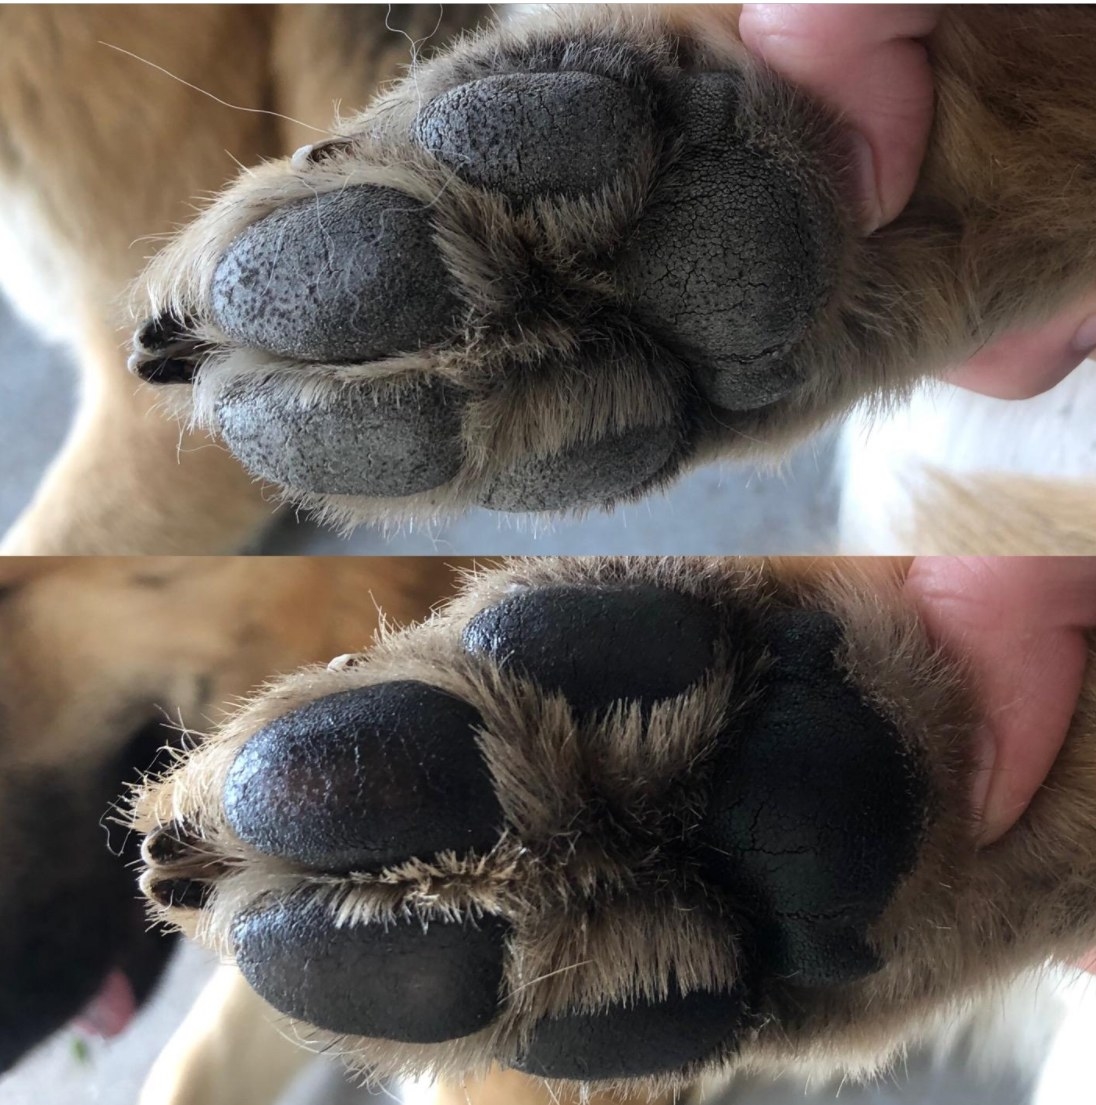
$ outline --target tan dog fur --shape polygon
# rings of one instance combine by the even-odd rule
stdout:
[[[289,153],[302,142],[327,133],[336,102],[362,104],[408,59],[408,40],[397,30],[385,30],[387,7],[360,5],[333,18],[326,7],[31,5],[5,7],[0,14],[0,96],[5,136],[0,145],[0,186],[12,215],[8,253],[24,256],[8,290],[45,332],[69,344],[80,364],[80,408],[69,438],[28,508],[3,541],[2,551],[12,554],[232,553],[251,543],[274,514],[269,498],[228,453],[201,434],[185,433],[159,409],[159,396],[124,370],[132,330],[125,295],[159,243],[192,217],[195,203],[221,189],[239,167]],[[438,20],[438,9],[412,11],[406,25],[413,38],[428,37]],[[390,23],[399,28],[402,13],[393,10]]]

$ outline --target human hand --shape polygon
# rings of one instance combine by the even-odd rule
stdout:
[[[1096,557],[956,558],[925,558],[914,559],[904,584],[933,637],[967,657],[984,714],[972,802],[980,820],[980,844],[991,844],[1015,824],[1043,783],[1064,742],[1080,691],[1087,657],[1086,629],[1096,628]]]
[[[908,202],[914,188],[926,148],[933,115],[932,69],[924,42],[941,18],[939,5],[866,5],[744,4],[739,31],[746,47],[788,80],[808,90],[842,115],[858,135],[862,222],[866,234],[893,220]],[[1081,298],[1037,327],[1007,332],[947,375],[950,382],[969,390],[1003,399],[1028,398],[1050,389],[1077,367],[1096,346],[1096,293]]]

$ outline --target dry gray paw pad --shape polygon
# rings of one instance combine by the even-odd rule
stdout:
[[[734,126],[739,78],[733,73],[680,74],[656,88],[638,78],[631,84],[587,71],[498,73],[462,84],[437,96],[419,111],[407,139],[471,185],[509,197],[516,209],[538,198],[561,202],[594,197],[637,176],[645,163],[662,164],[655,189],[639,221],[601,251],[623,315],[692,368],[696,389],[719,407],[743,410],[766,406],[801,384],[786,355],[803,334],[825,291],[830,217],[777,160],[742,143]],[[254,348],[309,363],[367,363],[462,341],[468,309],[438,245],[433,212],[419,200],[387,186],[356,185],[290,202],[240,232],[218,262],[211,284],[212,319],[232,340]],[[298,491],[397,498],[442,486],[462,468],[460,431],[465,399],[461,389],[439,383],[379,396],[364,382],[328,395],[307,409],[288,409],[286,395],[263,383],[223,399],[217,412],[228,447],[257,475]],[[548,457],[532,455],[479,492],[479,503],[500,510],[551,510],[611,501],[646,486],[682,449],[677,429],[640,427]],[[157,364],[154,350],[137,370],[152,382],[181,378],[176,363]],[[542,311],[544,273],[539,271],[523,310]]]
[[[851,981],[879,967],[864,934],[916,857],[925,799],[920,775],[889,726],[851,687],[834,666],[841,633],[829,615],[791,610],[757,626],[695,597],[650,585],[553,586],[517,592],[473,617],[463,631],[463,649],[567,699],[579,721],[626,699],[645,710],[698,686],[728,641],[749,665],[766,653],[772,660],[754,707],[731,728],[707,768],[707,808],[693,842],[696,866],[737,911],[748,959],[748,979],[732,992],[670,991],[665,997],[566,1012],[529,1026],[517,1067],[547,1077],[594,1080],[666,1073],[729,1051],[751,1017],[752,997],[768,978],[818,985]],[[242,840],[263,852],[326,872],[371,871],[445,851],[489,857],[505,822],[476,737],[485,724],[475,708],[431,686],[405,680],[329,695],[269,723],[238,752],[222,794],[229,823]],[[257,991],[280,1010],[332,1031],[422,1043],[465,1036],[490,1026],[508,999],[505,980],[511,928],[506,917],[336,927],[327,909],[300,895],[264,898],[236,918],[233,935],[241,969]]]

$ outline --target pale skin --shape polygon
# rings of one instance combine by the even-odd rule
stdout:
[[[992,843],[1016,822],[1045,778],[1060,749],[1080,690],[1086,651],[1084,631],[1096,627],[1096,560],[1051,558],[1004,560],[915,560],[907,583],[933,633],[942,641],[957,643],[970,657],[990,721],[984,733],[983,764],[973,799],[981,814],[983,842]],[[835,108],[854,126],[861,138],[863,224],[866,234],[896,217],[912,194],[927,141],[933,113],[932,71],[922,39],[934,29],[940,9],[932,5],[860,5],[745,4],[739,28],[746,46],[789,80],[807,88]],[[1096,345],[1096,293],[1083,297],[1040,327],[1010,332],[952,371],[950,378],[955,385],[998,398],[1021,399],[1047,391],[1074,369]]]

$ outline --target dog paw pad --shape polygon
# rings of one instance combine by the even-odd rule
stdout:
[[[499,511],[546,511],[604,503],[628,494],[652,479],[668,464],[679,444],[679,431],[672,425],[638,428],[589,443],[579,444],[548,457],[529,456],[495,478],[479,497],[480,505]]]
[[[444,921],[395,920],[387,924],[336,924],[328,910],[315,901],[297,897],[261,904],[238,917],[232,929],[237,965],[253,988],[278,1011],[330,1031],[412,1043],[434,1043],[466,1036],[487,1027],[499,1013],[507,926],[500,918],[485,916],[476,920]]]
[[[746,1008],[739,992],[719,993],[700,990],[683,995],[676,988],[662,1000],[640,998],[628,1004],[617,1004],[593,1013],[575,1013],[541,1020],[533,1029],[529,1043],[515,1066],[523,1072],[541,1077],[574,1080],[595,1080],[644,1077],[677,1070],[711,1058],[722,1050],[732,1048],[746,1018]]]
[[[259,851],[328,871],[368,870],[448,851],[488,851],[497,843],[503,816],[476,739],[482,720],[475,708],[433,687],[414,681],[397,681],[337,693],[313,701],[273,721],[250,738],[235,757],[222,790],[227,822],[239,838]]]
[[[436,488],[456,477],[462,465],[461,406],[457,389],[435,379],[412,388],[373,393],[344,390],[310,406],[287,404],[274,388],[247,388],[228,392],[217,405],[218,427],[228,446],[249,471],[262,478],[284,486],[318,493],[399,497]]]
[[[227,248],[214,271],[211,289],[213,318],[226,334],[237,341],[284,356],[310,361],[362,362],[411,351],[444,339],[460,312],[448,274],[435,244],[428,210],[411,197],[388,187],[358,185],[291,202],[245,228]]]
[[[493,75],[453,88],[434,99],[416,118],[412,138],[471,184],[520,199],[549,194],[576,196],[597,191],[609,180],[635,164],[654,143],[650,115],[638,94],[616,82],[591,73],[568,71]]]
[[[864,943],[865,927],[879,915],[916,858],[925,801],[923,779],[889,721],[854,688],[836,666],[835,653],[842,640],[837,620],[819,611],[770,615],[762,631],[773,664],[766,674],[766,688],[745,722],[737,724],[713,763],[704,834],[711,848],[710,869],[717,879],[733,887],[749,907],[769,917],[762,939],[771,970],[809,985],[849,980],[877,969],[879,963]]]
[[[594,588],[569,585],[544,586],[515,594],[478,613],[463,630],[463,646],[470,652],[488,655],[501,666],[528,676],[543,688],[563,694],[578,714],[604,709],[619,700],[635,701],[647,706],[682,693],[699,680],[712,665],[719,628],[716,614],[708,605],[679,592],[648,585],[629,584]]]
[[[732,127],[738,89],[734,75],[710,72],[683,81],[682,117],[688,120],[685,151],[669,171],[617,266],[634,312],[699,364],[698,381],[711,398],[732,409],[753,409],[781,397],[799,382],[781,361],[785,352],[803,333],[822,295],[824,274],[820,216],[806,204],[802,187],[770,156],[743,145]]]

